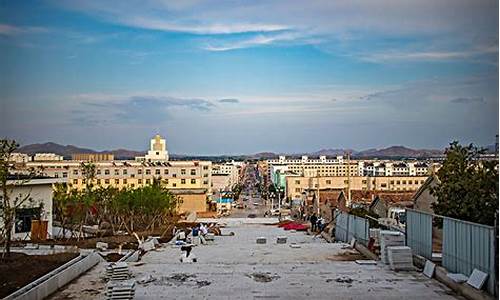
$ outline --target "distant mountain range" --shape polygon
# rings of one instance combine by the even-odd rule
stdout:
[[[380,149],[370,149],[359,151],[348,149],[322,149],[318,151],[309,153],[302,153],[288,154],[269,152],[262,152],[251,155],[242,155],[200,156],[173,154],[170,156],[175,159],[190,158],[223,158],[254,159],[275,158],[282,155],[298,157],[305,155],[312,157],[324,156],[331,157],[342,155],[349,151],[353,158],[423,158],[443,156],[445,150],[433,149],[413,149],[402,146],[391,146],[391,147]],[[53,153],[64,156],[66,158],[71,158],[71,155],[77,153],[110,153],[114,154],[115,159],[132,159],[137,156],[141,156],[145,155],[146,151],[137,151],[124,149],[120,149],[101,151],[97,151],[87,148],[83,148],[72,145],[61,145],[56,143],[48,142],[47,143],[26,145],[19,148],[17,151],[31,155],[44,152]],[[485,147],[488,153],[494,153],[495,145],[489,145]]]
[[[116,159],[129,159],[133,158],[137,156],[141,156],[145,155],[146,151],[137,151],[122,149],[100,151],[96,151],[88,148],[83,148],[72,145],[61,145],[56,143],[48,142],[47,143],[37,144],[31,144],[20,147],[17,151],[25,154],[33,155],[36,153],[53,153],[64,156],[66,158],[71,158],[71,154],[82,153],[112,153]]]

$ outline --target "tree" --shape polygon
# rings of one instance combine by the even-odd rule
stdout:
[[[12,197],[12,188],[9,188],[8,180],[15,180],[15,185],[23,185],[31,179],[35,173],[34,172],[14,174],[14,165],[11,159],[12,153],[20,146],[13,140],[2,139],[0,142],[0,182],[1,196],[2,200],[0,210],[0,220],[3,222],[2,235],[5,250],[2,256],[9,256],[12,236],[12,231],[15,221],[16,210],[26,203],[33,201],[29,193]]]
[[[495,216],[498,206],[498,190],[499,186],[498,177],[498,161],[485,161],[479,160],[479,155],[483,152],[472,144],[465,147],[454,141],[446,151],[446,158],[442,166],[437,173],[440,182],[433,188],[431,188],[431,194],[437,198],[437,202],[432,205],[435,213],[463,220],[490,225],[494,224]]]

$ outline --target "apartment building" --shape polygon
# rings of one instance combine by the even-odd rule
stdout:
[[[100,161],[113,161],[115,156],[111,153],[79,153],[77,154],[72,154],[72,160],[81,161],[91,161],[95,162]]]
[[[388,176],[384,177],[358,176],[354,176],[349,178],[345,176],[337,177],[315,177],[295,176],[286,178],[286,194],[287,198],[292,200],[301,199],[304,192],[311,189],[347,189],[348,187],[352,190],[359,190],[368,191],[372,190],[383,191],[415,191],[424,183],[428,176]]]
[[[359,164],[362,171],[361,175],[366,176],[427,176],[431,174],[434,167],[432,164],[425,162],[412,162],[390,161],[360,161]]]
[[[31,161],[31,157],[27,154],[21,153],[12,153],[10,156],[9,160],[12,162],[17,163],[25,163]]]
[[[163,148],[166,144],[162,138],[157,135],[152,139],[150,156],[146,155],[144,160],[129,161],[125,160],[115,161],[100,161],[92,162],[95,166],[95,180],[93,184],[106,187],[110,186],[118,188],[134,188],[146,185],[152,184],[155,179],[161,179],[164,186],[170,189],[206,189],[210,195],[211,181],[211,173],[212,163],[208,161],[167,161],[168,155],[165,148]],[[69,184],[73,187],[78,189],[82,189],[86,187],[85,177],[82,171],[82,162],[74,160],[68,160],[64,161],[37,161],[27,162],[24,166],[28,169],[38,170],[47,176],[59,178],[67,178]],[[158,141],[160,141],[160,146],[158,146]]]
[[[33,158],[33,161],[63,161],[63,156],[55,154],[56,153],[36,153]]]

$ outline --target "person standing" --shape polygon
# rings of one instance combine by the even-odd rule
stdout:
[[[311,227],[311,231],[314,232],[315,232],[317,228],[316,229],[317,225],[317,219],[318,221],[316,214],[314,213],[310,218]]]

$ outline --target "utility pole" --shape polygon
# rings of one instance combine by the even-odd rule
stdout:
[[[319,185],[320,187],[319,176],[319,169],[315,171],[318,173],[316,174],[317,180],[317,198],[316,196],[317,214],[319,218],[320,210],[320,203],[319,199],[320,195],[320,189]]]
[[[347,168],[348,178],[347,187],[348,191],[347,192],[348,196],[347,203],[347,207],[351,207],[351,196],[350,179],[350,168],[351,170],[350,163],[350,151],[347,151]]]

